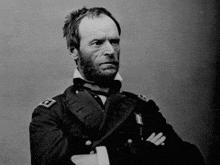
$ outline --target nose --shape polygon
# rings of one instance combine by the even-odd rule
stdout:
[[[104,54],[107,55],[114,55],[115,51],[114,47],[112,45],[109,41],[106,41],[105,45],[105,49],[104,52],[105,50]]]

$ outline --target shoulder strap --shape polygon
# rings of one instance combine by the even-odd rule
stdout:
[[[137,102],[137,107],[140,107],[137,109],[141,108],[144,109],[142,108],[155,111],[159,111],[159,109],[155,102],[151,99],[148,99],[145,95],[139,94],[134,94],[130,92],[124,91],[123,92],[124,94],[129,96],[130,97],[134,97],[132,98],[137,99],[138,103]]]

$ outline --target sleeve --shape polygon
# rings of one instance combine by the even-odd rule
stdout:
[[[57,113],[56,109],[62,109],[61,103],[57,103],[51,107],[53,108],[47,108],[42,106],[38,106],[34,111],[32,115],[32,120],[29,127],[30,140],[31,160],[32,165],[69,165],[73,165],[70,158],[73,154],[78,154],[79,146],[85,147],[79,137],[78,139],[70,134],[68,135],[63,131],[62,124],[63,121],[60,119],[60,115]],[[72,129],[75,129],[73,125],[71,125]]]
[[[180,138],[174,130],[171,125],[167,124],[166,120],[165,119],[159,111],[159,109],[155,103],[154,101],[150,100],[151,101],[139,103],[140,109],[142,111],[143,117],[145,136],[148,137],[152,132],[158,133],[162,132],[165,136],[166,137],[165,144],[164,146],[157,146],[156,153],[159,158],[161,158],[157,160],[160,160],[166,164],[175,165],[173,164],[184,165],[204,165],[205,163],[203,158],[198,148],[194,145],[184,141]]]

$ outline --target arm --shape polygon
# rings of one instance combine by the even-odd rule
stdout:
[[[159,111],[158,107],[156,105],[153,101],[148,102],[146,101],[141,101],[136,103],[136,106],[134,112],[136,114],[141,114],[143,121],[143,125],[138,124],[138,126],[131,120],[135,118],[133,112],[130,116],[114,133],[105,140],[102,144],[106,144],[110,159],[111,165],[123,164],[130,165],[138,164],[140,165],[144,164],[153,165],[160,165],[165,164],[174,165],[178,164],[179,165],[205,165],[202,155],[196,146],[182,140],[176,133],[173,129],[171,125],[167,124],[165,119]],[[162,144],[164,141],[164,145],[156,145],[158,144]],[[143,134],[143,138],[141,137]]]
[[[58,164],[67,165],[73,165],[70,159],[72,155],[85,153],[83,154],[89,153],[89,148],[91,147],[84,145],[87,140],[85,135],[82,137],[81,126],[76,118],[67,112],[65,110],[59,98],[56,98],[57,102],[52,106],[48,108],[43,106],[38,106],[34,111],[32,115],[32,120],[29,129],[30,133],[30,137],[31,155],[32,165],[44,165],[44,164],[48,165],[52,164],[54,165]]]
[[[142,109],[146,133],[149,127],[151,131],[155,131],[157,133],[162,132],[165,137],[166,137],[165,141],[163,145],[158,146],[158,156],[160,156],[164,162],[169,162],[167,163],[172,164],[189,165],[187,164],[196,165],[205,165],[204,160],[200,152],[196,146],[187,142],[183,141],[176,133],[173,129],[171,125],[167,124],[165,119],[159,111],[159,109],[153,101],[148,101],[150,102],[143,103],[141,109],[142,107]]]
[[[46,108],[41,106],[38,106],[34,111],[32,115],[32,120],[29,127],[30,135],[31,156],[32,164],[34,165],[47,164],[51,164],[56,162],[63,161],[62,163],[65,164],[69,164],[68,159],[72,153],[68,139],[64,136],[63,132],[59,127],[60,120],[56,113],[51,109]]]

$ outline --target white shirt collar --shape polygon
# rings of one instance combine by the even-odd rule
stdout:
[[[77,68],[74,70],[73,79],[77,78],[81,78],[81,79],[85,80],[85,79],[80,73],[78,69]],[[114,79],[114,80],[118,80],[118,81],[122,82],[123,80],[120,74],[118,73],[117,73]]]

